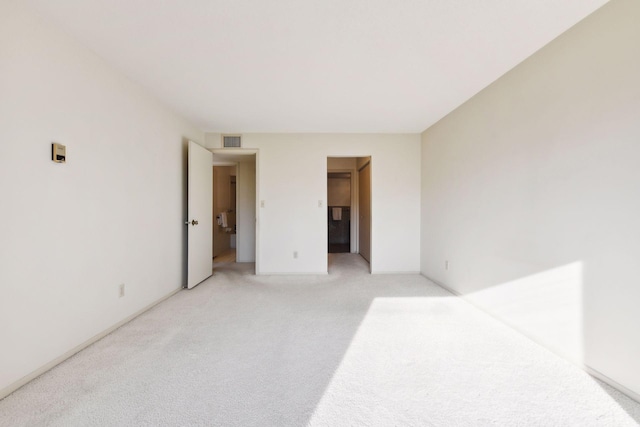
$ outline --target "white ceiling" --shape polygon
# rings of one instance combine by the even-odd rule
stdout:
[[[608,0],[182,0],[28,0],[36,9],[162,101],[205,131],[237,132],[421,132]]]

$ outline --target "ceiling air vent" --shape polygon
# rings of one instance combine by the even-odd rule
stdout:
[[[223,135],[223,148],[240,148],[241,146],[241,136],[237,135]]]

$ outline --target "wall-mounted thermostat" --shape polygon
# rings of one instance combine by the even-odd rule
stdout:
[[[66,148],[64,145],[56,143],[52,143],[52,161],[59,163],[65,163],[66,155]]]

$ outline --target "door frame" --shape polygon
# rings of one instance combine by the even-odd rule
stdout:
[[[352,204],[356,208],[351,210],[352,224],[352,228],[355,228],[355,252],[350,252],[359,254],[360,250],[359,245],[359,237],[360,229],[359,214],[360,210],[359,201],[359,171],[368,164],[371,169],[370,178],[370,250],[369,271],[370,275],[374,273],[374,242],[373,237],[374,233],[373,220],[374,194],[374,178],[372,165],[373,161],[373,155],[369,153],[360,155],[356,154],[342,154],[338,155],[326,154],[327,163],[329,158],[351,158],[356,159],[356,165],[354,169],[330,169],[327,164],[325,175],[325,183],[329,172],[351,172],[352,198]],[[324,219],[325,238],[324,241],[328,243],[328,219],[325,212]],[[369,158],[364,164],[358,167],[357,162],[357,158]],[[328,185],[325,185],[325,198],[326,204],[328,207]],[[327,272],[329,263],[328,258],[328,247],[326,248],[327,258]],[[353,219],[355,213],[355,222]]]
[[[259,250],[260,246],[260,202],[259,156],[259,149],[235,148],[214,148],[209,149],[214,155],[218,154],[222,155],[239,156],[250,156],[255,155],[256,171],[256,198],[255,202],[256,206],[255,233],[255,275],[261,275]],[[238,215],[238,209],[237,209],[239,201],[238,193],[240,186],[239,162],[232,162],[214,161],[212,166],[233,165],[237,167],[236,177],[237,181],[236,186],[236,215]],[[238,247],[240,239],[237,236],[236,247],[236,257],[237,255]]]
[[[350,249],[349,253],[359,253],[359,218],[358,213],[359,209],[358,196],[358,186],[357,176],[358,172],[357,169],[331,169],[327,168],[327,174],[332,173],[350,173],[350,195],[351,199],[350,214],[350,221],[351,225],[350,234]],[[329,207],[328,200],[328,185],[327,187],[327,193],[325,197],[327,201],[327,208]],[[327,242],[328,240],[328,223],[326,229],[327,235]]]
[[[358,156],[362,158],[368,157],[367,161],[359,167],[356,164],[356,172],[358,175],[358,180],[360,172],[366,167],[369,167],[369,237],[369,270],[372,275],[374,271],[373,265],[374,261],[374,253],[373,236],[374,232],[373,221],[373,194],[374,182],[372,164],[373,156],[369,155],[367,156]],[[359,242],[359,237],[360,227],[358,227],[358,253],[360,253]],[[358,196],[358,205],[359,205],[360,201]],[[359,181],[358,183],[358,192],[359,190]],[[360,206],[358,208],[359,213]]]
[[[238,168],[238,163],[231,162],[227,161],[218,161],[214,158],[212,164],[212,168],[219,167],[236,167],[236,178],[237,180]],[[238,214],[237,207],[237,200],[238,186],[236,182],[236,205],[234,209],[236,213],[236,225],[237,223],[237,218]],[[217,226],[215,216],[216,218],[216,213],[214,210],[213,214],[214,220],[213,219],[214,225],[214,241],[215,239],[215,227]],[[215,194],[215,185],[213,188]],[[237,255],[237,247],[236,249],[236,257]],[[215,177],[215,171],[213,175]],[[215,253],[215,247],[214,249],[214,255]],[[215,196],[214,201],[215,203]]]

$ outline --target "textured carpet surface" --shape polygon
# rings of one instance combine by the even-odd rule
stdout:
[[[27,385],[0,402],[0,426],[189,426],[637,426],[640,419],[640,405],[542,348],[472,306],[417,275],[368,275],[368,265],[356,255],[331,254],[329,276],[253,276],[253,264],[218,264],[213,277],[190,291],[182,291]]]

